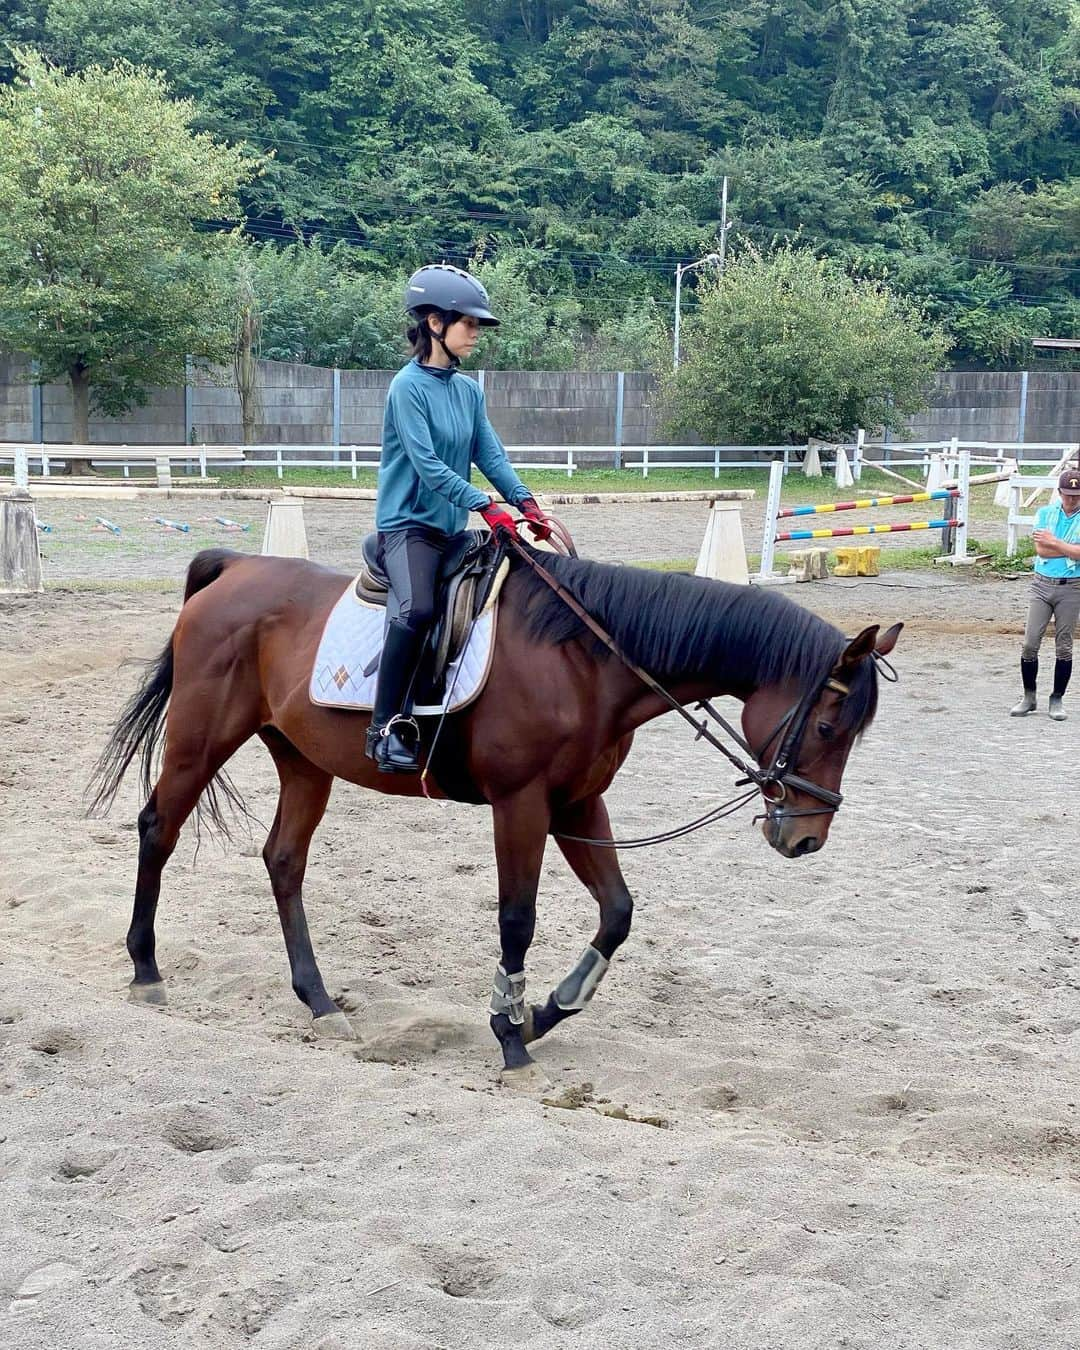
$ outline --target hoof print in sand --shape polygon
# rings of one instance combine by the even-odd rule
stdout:
[[[233,1134],[222,1116],[218,1113],[198,1105],[184,1104],[170,1108],[161,1131],[162,1139],[180,1152],[199,1153],[229,1148],[235,1141]]]
[[[239,1342],[257,1335],[276,1312],[294,1299],[296,1294],[282,1277],[264,1282],[253,1288],[240,1288],[219,1294],[213,1314],[213,1321],[227,1329]]]
[[[188,1268],[184,1263],[160,1264],[155,1263],[140,1268],[133,1277],[133,1282],[140,1307],[145,1314],[166,1326],[173,1326],[183,1323],[195,1310],[195,1303],[185,1288]]]
[[[9,1306],[9,1313],[16,1314],[30,1312],[34,1310],[42,1299],[55,1289],[69,1286],[81,1278],[80,1272],[73,1266],[64,1262],[53,1262],[39,1267],[29,1273],[21,1282]]]
[[[111,1150],[94,1153],[68,1153],[61,1161],[55,1174],[57,1181],[81,1182],[95,1175],[105,1167],[115,1154]]]
[[[44,1055],[70,1057],[80,1053],[84,1047],[81,1038],[68,1028],[61,1026],[55,1026],[44,1029],[33,1036],[30,1042],[31,1049]]]
[[[427,1266],[434,1284],[452,1298],[484,1298],[501,1273],[499,1269],[492,1261],[463,1252],[436,1246],[428,1246],[417,1249],[419,1254]]]
[[[432,1015],[420,1015],[400,1019],[373,1030],[360,1048],[355,1051],[358,1058],[376,1062],[405,1063],[430,1057],[442,1049],[462,1046],[475,1039],[474,1026],[466,1021]]]
[[[711,1111],[731,1111],[735,1109],[740,1099],[740,1094],[735,1088],[727,1084],[715,1084],[700,1089],[694,1096],[695,1102],[705,1109]]]

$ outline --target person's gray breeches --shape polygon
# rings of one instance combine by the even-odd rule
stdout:
[[[1068,661],[1072,659],[1073,633],[1080,616],[1080,579],[1072,580],[1062,585],[1036,574],[1033,581],[1022,653],[1024,659],[1034,659],[1038,654],[1040,644],[1052,617],[1054,622],[1055,636],[1055,652],[1057,660]]]
[[[379,535],[379,556],[391,582],[387,603],[387,623],[394,622],[420,636],[425,635],[433,620],[442,558],[452,538],[420,527],[415,527]]]

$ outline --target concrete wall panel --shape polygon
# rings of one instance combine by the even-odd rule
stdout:
[[[610,372],[487,371],[483,379],[489,415],[503,442],[532,445],[611,444],[615,434],[616,375]],[[928,409],[910,420],[904,439],[977,439],[1013,441],[1018,435],[1021,382],[1020,372],[959,372],[942,372],[936,380]],[[260,411],[255,437],[263,444],[329,445],[333,434],[333,371],[294,363],[258,362]],[[1040,372],[1029,375],[1026,430],[1028,441],[1080,441],[1080,372]],[[147,405],[116,419],[91,418],[91,439],[99,443],[180,444],[184,439],[184,390],[154,390]],[[211,444],[238,443],[242,438],[240,407],[230,370],[198,368],[190,397],[194,439]],[[341,371],[341,443],[371,445],[380,442],[385,394],[395,371]],[[627,372],[624,379],[623,438],[625,446],[671,443],[658,404],[655,378],[646,372]],[[31,433],[31,404],[24,357],[0,357],[0,440],[27,439]],[[71,404],[68,386],[56,384],[43,389],[44,439],[55,444],[71,439]]]

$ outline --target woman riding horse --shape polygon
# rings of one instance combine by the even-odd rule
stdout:
[[[769,590],[533,552],[522,544],[511,556],[487,683],[474,702],[448,718],[433,752],[433,721],[424,719],[421,736],[429,773],[443,795],[491,806],[497,866],[499,950],[489,1019],[512,1082],[536,1072],[526,1046],[584,1007],[630,928],[633,903],[619,865],[603,796],[629,752],[635,728],[675,707],[716,747],[724,748],[711,726],[683,707],[725,693],[744,701],[737,770],[765,800],[762,827],[767,842],[785,857],[800,857],[822,848],[840,801],[840,782],[850,750],[876,709],[879,660],[893,649],[900,625],[880,635],[875,624],[851,639],[802,607]],[[421,797],[418,777],[382,774],[360,752],[366,726],[364,714],[313,705],[308,683],[326,618],[353,578],[305,561],[210,550],[196,556],[189,568],[184,602],[174,632],[121,716],[99,763],[97,804],[108,807],[131,760],[140,757],[146,803],[139,815],[138,875],[127,947],[134,966],[131,998],[153,1004],[167,1001],[155,950],[154,922],[163,872],[184,824],[203,798],[215,819],[227,761],[254,735],[266,745],[280,778],[280,801],[263,853],[280,916],[295,992],[311,1011],[318,1034],[352,1036],[352,1028],[326,989],[313,951],[301,894],[311,839],[326,809],[335,776],[381,792]],[[525,959],[533,937],[540,870],[549,836],[599,905],[600,924],[584,955],[544,1003],[529,1008],[525,998]],[[422,905],[423,898],[398,885],[381,897],[389,905]],[[164,731],[164,751],[155,783],[155,762]]]
[[[408,332],[413,358],[392,380],[386,401],[377,498],[378,561],[390,579],[385,635],[366,750],[381,772],[416,774],[419,769],[419,727],[405,712],[410,685],[434,611],[441,561],[465,527],[469,510],[478,511],[493,532],[516,530],[512,515],[468,480],[474,462],[508,502],[518,507],[538,539],[550,533],[547,519],[517,475],[487,417],[483,392],[477,383],[456,373],[460,361],[472,354],[481,328],[497,326],[486,290],[476,278],[451,265],[429,265],[414,272],[407,285],[403,304],[413,323]]]

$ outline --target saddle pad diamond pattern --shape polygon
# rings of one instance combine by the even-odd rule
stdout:
[[[317,705],[360,711],[370,711],[375,696],[377,670],[366,676],[381,649],[386,609],[360,601],[351,582],[328,616],[318,649],[309,685],[310,700]],[[418,715],[435,715],[460,709],[477,697],[487,679],[495,630],[496,606],[490,604],[481,614],[461,655],[449,667],[444,687],[451,698],[448,705],[417,705],[412,711]]]

